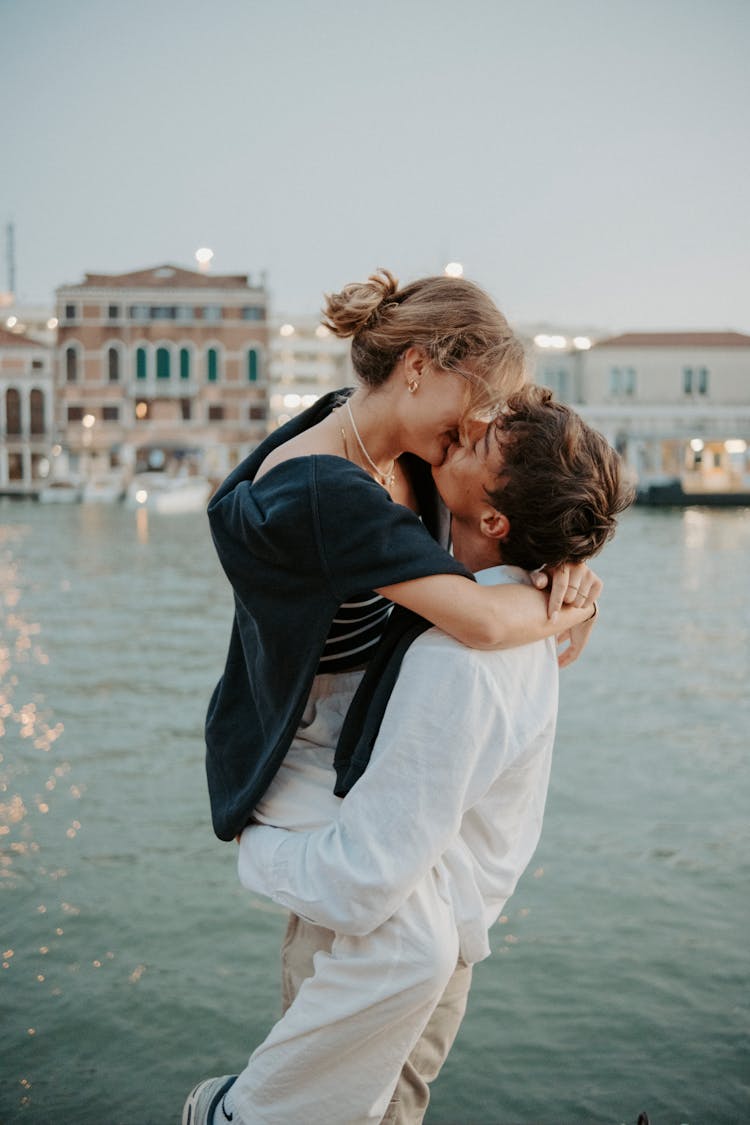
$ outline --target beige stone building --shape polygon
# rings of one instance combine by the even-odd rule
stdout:
[[[680,481],[686,493],[750,492],[750,335],[730,332],[651,332],[629,333],[593,341],[593,346],[575,347],[572,340],[561,336],[559,346],[536,349],[536,381],[551,387],[563,400],[571,403],[618,448],[642,490]]]
[[[152,458],[152,465],[178,460],[217,481],[268,433],[268,360],[267,293],[263,283],[253,284],[246,275],[221,275],[164,265],[124,274],[87,274],[81,284],[61,286],[56,292],[57,343],[56,356],[57,425],[66,473],[83,481],[111,472],[133,472]]]
[[[22,334],[0,327],[0,493],[20,495],[34,493],[45,483],[50,471],[50,456],[53,434],[53,390],[52,353],[48,347]]]

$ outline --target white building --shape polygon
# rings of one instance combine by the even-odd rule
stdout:
[[[314,316],[276,317],[271,320],[269,336],[270,392],[269,431],[274,429],[309,406],[324,393],[355,383],[350,358],[350,342],[336,337]]]
[[[7,494],[33,494],[44,484],[50,472],[50,456],[53,439],[53,393],[52,352],[50,348],[19,333],[0,328],[0,492]]]
[[[625,334],[595,341],[591,347],[576,347],[571,339],[560,337],[557,347],[536,347],[536,381],[552,388],[561,399],[570,403],[619,450],[643,491],[679,481],[687,494],[750,492],[750,336],[735,332],[644,332]]]

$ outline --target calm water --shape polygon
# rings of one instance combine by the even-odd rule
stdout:
[[[0,512],[0,1122],[79,1125],[165,1125],[178,1121],[183,1098],[196,1078],[239,1068],[277,1014],[276,956],[284,919],[277,909],[251,899],[235,885],[234,850],[211,835],[203,779],[201,726],[206,700],[223,663],[231,603],[200,516],[156,518],[108,507],[59,508],[5,503]],[[726,1125],[750,1121],[748,1040],[749,852],[750,512],[695,512],[631,512],[598,567],[608,581],[600,623],[584,660],[564,674],[559,736],[543,841],[493,940],[494,956],[478,968],[469,1016],[432,1098],[430,1125],[547,1125],[631,1123],[646,1108],[654,1125]]]

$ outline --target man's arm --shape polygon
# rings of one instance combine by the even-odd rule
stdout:
[[[393,914],[458,833],[464,812],[482,795],[511,753],[509,726],[501,706],[502,691],[481,657],[437,633],[430,633],[409,651],[385,714],[370,764],[341,806],[339,820],[324,828],[304,833],[264,826],[249,826],[242,835],[239,862],[240,879],[247,888],[262,893],[301,916],[343,934],[368,934]]]

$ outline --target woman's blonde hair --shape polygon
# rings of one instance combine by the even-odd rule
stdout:
[[[365,282],[348,284],[338,293],[326,295],[322,323],[339,338],[352,337],[351,351],[353,368],[366,387],[377,388],[387,380],[404,351],[412,346],[421,347],[435,367],[464,376],[470,392],[466,412],[475,415],[491,411],[525,382],[525,357],[522,345],[489,295],[471,281],[443,276],[426,277],[400,288],[397,280],[388,270],[380,269]]]

